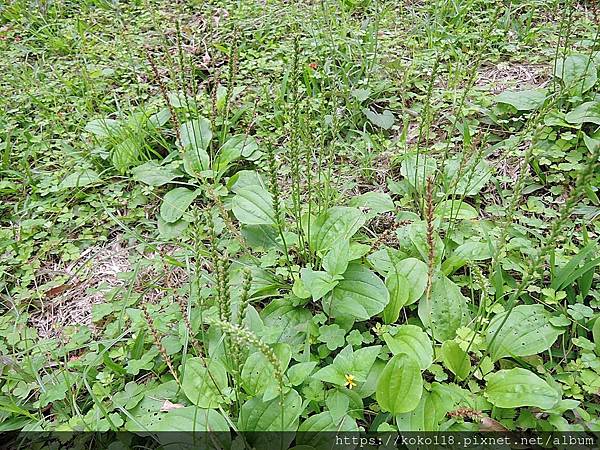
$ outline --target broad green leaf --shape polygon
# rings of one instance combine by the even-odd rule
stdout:
[[[316,301],[323,297],[337,286],[341,277],[332,275],[326,272],[320,271],[314,271],[311,269],[303,268],[301,271],[301,278],[305,287],[311,294],[313,301]]]
[[[311,219],[310,234],[309,242],[312,250],[319,252],[323,254],[328,250],[339,240],[348,240],[362,227],[366,220],[363,213],[358,208],[344,207],[333,207]],[[304,231],[308,234],[308,228]]]
[[[160,165],[157,161],[149,161],[132,169],[132,173],[134,180],[153,186],[161,186],[169,183],[180,176],[172,167]]]
[[[578,94],[585,93],[595,85],[597,81],[597,68],[593,61],[586,55],[570,55],[563,59],[557,60],[554,74],[564,82],[565,87],[569,90]]]
[[[365,382],[376,360],[381,348],[381,345],[367,347],[354,351],[351,345],[348,345],[338,353],[331,364],[321,369],[312,376],[318,380],[342,386],[346,383],[346,375],[351,375],[359,383]],[[358,388],[362,387],[359,384]]]
[[[423,381],[419,364],[416,359],[404,353],[401,353],[394,356],[389,360],[380,377],[377,385],[376,396],[377,401],[382,409],[395,415],[408,412],[414,410],[418,405],[421,398],[423,387]]]
[[[115,145],[111,151],[111,160],[115,168],[122,174],[126,172],[130,167],[138,165],[141,161],[141,149],[144,145],[138,136],[137,136],[123,140],[116,145]]]
[[[351,257],[350,252],[350,245],[348,240],[338,240],[327,253],[323,259],[322,264],[324,269],[331,275],[342,275],[346,270]]]
[[[353,261],[357,259],[361,258],[367,254],[371,250],[371,246],[367,244],[363,244],[358,242],[351,242],[349,246],[349,251],[348,255],[349,261]]]
[[[485,242],[470,240],[466,241],[454,250],[453,255],[461,258],[467,261],[481,261],[486,260],[491,258],[491,250],[489,245]]]
[[[239,135],[235,135],[228,139],[223,145],[219,151],[221,153],[225,153],[234,156],[235,159],[241,156],[247,157],[251,155],[258,150],[258,145],[254,137],[246,135],[241,134]]]
[[[236,193],[240,190],[247,187],[257,185],[262,187],[266,189],[267,186],[262,176],[255,171],[251,170],[240,170],[230,177],[227,183],[227,188],[232,192]]]
[[[434,215],[445,219],[462,220],[470,220],[478,218],[479,214],[476,209],[464,201],[454,200],[446,200],[441,202],[436,206]]]
[[[470,316],[468,309],[468,299],[462,295],[459,287],[453,282],[445,276],[438,276],[433,279],[429,301],[424,297],[419,303],[418,314],[420,319],[427,327],[431,329],[433,338],[438,342],[442,342],[453,339],[456,335],[456,330],[469,322]]]
[[[566,114],[565,119],[568,123],[574,124],[593,123],[600,126],[600,101],[591,101],[582,104]]]
[[[547,95],[547,91],[544,89],[530,89],[532,90],[514,91],[504,91],[495,97],[496,102],[500,103],[509,104],[519,111],[531,111],[537,109],[543,105]]]
[[[182,408],[175,408],[166,413],[159,415],[155,426],[150,431],[169,431],[174,432],[179,431],[186,432],[197,431],[195,432],[216,431],[228,432],[230,428],[227,422],[217,411],[209,409],[199,409],[196,407],[191,406]]]
[[[424,192],[427,178],[435,174],[437,167],[436,161],[433,157],[422,154],[410,153],[405,155],[401,165],[401,175],[407,179],[411,186],[419,192]]]
[[[416,359],[421,369],[424,370],[430,367],[433,361],[433,349],[431,341],[428,335],[419,327],[415,325],[407,325],[398,326],[397,333],[393,336],[387,333],[383,336],[386,343],[393,355],[404,353],[411,355]]]
[[[207,150],[212,138],[211,124],[209,120],[205,118],[200,118],[181,124],[180,131],[181,144],[184,151],[184,167],[186,171],[190,176],[197,177],[210,168],[210,159]]]
[[[377,126],[385,130],[389,130],[394,124],[395,118],[392,112],[388,110],[384,110],[381,114],[364,107],[363,112],[367,118],[372,124]]]
[[[427,284],[427,275],[428,269],[425,263],[415,258],[406,258],[395,264],[395,271],[404,276],[408,280],[409,292],[405,305],[413,304],[419,300],[425,291]]]
[[[183,123],[180,128],[181,144],[184,148],[201,149],[205,151],[208,147],[212,138],[212,134],[210,121],[205,118],[201,118]]]
[[[376,391],[377,383],[379,379],[380,375],[385,367],[386,363],[380,359],[376,359],[371,368],[364,382],[358,384],[356,388],[352,391],[354,392],[364,399],[364,398],[371,397]]]
[[[275,377],[275,370],[273,366],[265,356],[259,350],[248,357],[243,366],[241,374],[241,383],[246,393],[252,396],[262,394],[270,385],[277,384]],[[291,359],[291,350],[289,344],[277,344],[273,347],[278,358],[280,368],[285,371]]]
[[[427,261],[429,256],[429,245],[427,239],[427,226],[425,221],[417,221],[409,224],[403,227],[398,228],[396,232],[400,240],[408,238],[414,247],[419,256],[424,260]],[[435,264],[437,265],[444,248],[444,243],[438,234],[434,232]]]
[[[253,431],[296,431],[298,424],[298,420],[302,411],[302,400],[299,394],[295,390],[291,389],[283,396],[283,401],[280,401],[280,396],[268,401],[263,401],[260,396],[255,397],[245,402],[241,407],[238,425],[239,430],[248,432]]]
[[[364,347],[354,351],[353,354],[353,364],[350,373],[355,376],[357,380],[365,381],[381,349],[381,345],[376,345],[374,346]]]
[[[191,95],[187,95],[183,92],[179,91],[180,92],[168,92],[167,97],[170,104],[175,108],[188,108],[188,105],[194,105],[196,101]]]
[[[243,237],[246,242],[251,248],[259,250],[268,250],[272,248],[277,248],[284,252],[285,247],[283,244],[283,239],[288,247],[295,244],[297,241],[297,235],[288,231],[283,231],[283,238],[275,225],[243,225],[241,231]]]
[[[551,347],[559,336],[565,330],[553,326],[550,321],[552,315],[541,305],[520,305],[515,307],[506,320],[507,312],[502,313],[493,317],[486,332],[486,339],[490,356],[495,361],[503,357],[516,356],[525,356],[536,355],[543,352]]]
[[[399,317],[401,309],[408,301],[410,290],[410,285],[408,279],[401,273],[397,270],[397,266],[395,266],[393,271],[390,272],[386,278],[385,283],[390,295],[390,300],[384,309],[383,314],[384,323],[390,324],[397,321]]]
[[[266,306],[260,313],[266,327],[280,330],[276,337],[278,342],[285,342],[294,345],[304,342],[307,329],[307,323],[311,321],[312,316],[311,312],[305,308],[297,307],[291,304],[287,298],[281,298],[273,301]]]
[[[100,181],[100,177],[94,170],[88,169],[82,169],[70,174],[62,180],[59,186],[59,189],[81,188],[98,182]]]
[[[262,187],[257,185],[253,185],[238,190],[232,201],[232,209],[235,216],[242,224],[251,225],[272,225],[276,223],[275,213],[273,207],[271,194],[267,190]]]
[[[125,428],[129,431],[140,431],[144,427],[148,427],[155,423],[157,416],[164,404],[165,400],[170,400],[175,401],[175,397],[181,391],[175,380],[171,381],[157,385],[150,383],[144,385],[143,396],[142,400],[137,399],[127,408],[135,420],[128,419]]]
[[[317,361],[312,361],[308,362],[302,362],[294,365],[289,368],[287,372],[287,376],[289,381],[292,386],[297,386],[303,383],[311,374],[314,370],[317,364]]]
[[[464,380],[468,375],[471,369],[471,364],[469,356],[455,341],[451,340],[443,343],[441,349],[442,358],[445,366],[460,380]]]
[[[371,90],[369,89],[362,89],[358,88],[356,89],[352,89],[350,93],[351,93],[352,97],[353,97],[360,102],[363,102],[368,99],[371,94]]]
[[[169,120],[171,116],[169,108],[165,107],[156,113],[152,115],[148,118],[148,123],[153,127],[161,127],[165,125]]]
[[[583,133],[583,139],[585,144],[589,151],[593,153],[597,151],[597,150],[600,146],[600,139],[589,137],[587,134]]]
[[[598,316],[598,317],[594,319],[594,323],[592,329],[592,335],[596,350],[596,354],[600,354],[600,316]]]
[[[439,383],[433,383],[431,391],[424,390],[420,401],[417,407],[413,411],[396,415],[395,419],[398,430],[412,432],[435,431],[439,431],[439,424],[446,416],[446,414],[452,410],[454,402],[440,387]]]
[[[442,272],[447,275],[457,270],[465,265],[468,261],[480,261],[490,259],[492,256],[492,251],[488,243],[472,240],[468,240],[455,249],[451,255],[442,263]]]
[[[198,195],[198,191],[192,191],[186,188],[181,187],[175,188],[166,193],[163,199],[160,209],[160,214],[163,220],[168,223],[172,223],[178,221]]]
[[[330,294],[323,299],[323,307],[325,312],[331,317],[338,317],[351,316],[358,320],[367,320],[382,312],[384,308],[389,302],[389,293],[383,281],[367,268],[359,263],[351,263],[343,276],[343,278]]]
[[[216,411],[211,409],[201,409],[190,406],[171,410],[166,413],[160,413],[152,424],[147,427],[147,431],[158,432],[156,436],[161,445],[165,448],[191,449],[191,448],[214,449],[228,448],[231,444],[231,438],[229,434],[230,427],[226,419]]]
[[[484,394],[490,403],[499,408],[515,408],[525,406],[532,406],[544,409],[550,409],[557,405],[561,397],[556,390],[551,387],[548,383],[530,371],[522,368],[515,368],[507,370],[501,370],[491,374],[487,378],[487,382]]]
[[[307,449],[330,449],[332,444],[331,437],[331,432],[358,432],[359,430],[355,420],[347,415],[337,418],[329,411],[325,411],[318,414],[308,417],[300,426],[298,430],[300,432],[296,437],[296,441],[298,445],[297,449],[305,448]]]
[[[168,240],[173,239],[183,235],[183,233],[189,225],[189,222],[183,220],[179,220],[175,222],[171,223],[166,222],[160,215],[158,218],[158,228],[161,239]]]
[[[445,168],[445,173],[446,183],[451,195],[470,196],[476,196],[481,190],[491,179],[492,171],[489,165],[485,161],[481,160],[474,164],[473,160],[465,164],[458,158],[454,158],[447,161]]]
[[[187,398],[194,404],[202,408],[214,408],[226,401],[224,394],[228,385],[227,374],[224,366],[217,359],[207,360],[208,368],[202,359],[198,358],[191,358],[186,361],[183,376],[182,385],[182,389]]]
[[[119,131],[120,127],[119,121],[112,119],[96,119],[91,121],[86,125],[84,129],[88,132],[93,134],[98,137],[103,138],[116,135],[115,134]]]
[[[242,135],[235,135],[228,139],[219,150],[218,154],[215,160],[214,165],[215,170],[224,170],[228,167],[230,163],[238,159],[243,156],[247,157],[256,152],[258,155],[258,146],[255,140],[252,136]]]
[[[406,254],[399,250],[388,247],[384,247],[368,255],[367,259],[374,269],[381,275],[385,277],[388,272],[392,271],[397,263],[406,258]]]
[[[388,193],[377,192],[371,191],[352,198],[349,202],[349,206],[354,207],[359,207],[368,208],[371,214],[377,214],[396,210],[395,209],[394,203]]]

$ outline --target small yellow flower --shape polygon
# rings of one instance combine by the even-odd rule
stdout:
[[[349,389],[351,389],[357,385],[355,381],[354,382],[355,378],[353,375],[347,374],[345,376],[346,381],[344,385]]]

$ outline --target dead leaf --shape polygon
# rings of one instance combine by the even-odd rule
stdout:
[[[497,421],[488,417],[482,417],[480,420],[480,431],[495,432],[504,432],[509,430]]]
[[[167,412],[176,409],[182,408],[186,407],[182,404],[173,403],[169,400],[165,400],[161,408],[160,409],[161,412]]]
[[[65,284],[63,285],[54,287],[50,289],[46,292],[46,298],[49,299],[55,298],[64,292],[72,287],[73,286],[69,284]]]

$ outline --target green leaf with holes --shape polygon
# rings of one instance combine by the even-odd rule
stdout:
[[[422,395],[423,387],[423,381],[418,361],[414,358],[405,353],[401,353],[394,356],[389,360],[381,374],[377,385],[376,394],[376,399],[382,410],[395,414],[400,414],[414,410],[418,405]]]
[[[515,368],[507,370],[501,370],[491,374],[487,378],[487,382],[484,394],[490,403],[499,408],[513,408],[527,406],[537,407],[543,409],[550,409],[557,405],[561,398],[558,392],[554,389],[545,381],[530,371],[522,368]]]
[[[424,298],[419,302],[418,313],[420,319],[431,331],[434,339],[439,342],[453,339],[456,335],[456,330],[461,327],[467,325],[470,319],[470,314],[468,308],[468,300],[461,292],[460,287],[448,278],[444,276],[437,276],[433,280],[429,299]]]
[[[506,312],[497,315],[492,319],[486,332],[486,339],[490,356],[495,361],[501,358],[513,356],[523,357],[538,354],[550,348],[564,329],[553,326],[550,320],[553,316],[541,305],[519,305],[514,308],[510,314]]]

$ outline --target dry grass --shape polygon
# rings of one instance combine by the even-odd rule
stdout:
[[[111,288],[124,285],[124,281],[118,278],[119,274],[130,270],[129,252],[118,239],[103,246],[94,246],[85,250],[77,261],[65,268],[54,267],[57,273],[59,268],[70,277],[69,282],[61,287],[62,292],[51,299],[48,294],[42,303],[42,307],[31,315],[30,321],[41,337],[47,338],[60,336],[65,327],[73,325],[86,325],[94,332],[94,325],[92,321],[92,306],[104,302],[105,292]]]
[[[486,89],[492,94],[498,94],[505,90],[517,89],[518,90],[544,87],[549,83],[550,79],[551,68],[545,65],[537,64],[506,62],[502,62],[495,65],[488,65],[480,68],[476,82],[476,86]]]
[[[88,326],[94,335],[102,329],[92,321],[92,306],[106,302],[106,294],[114,288],[127,286],[128,282],[119,275],[134,271],[136,254],[117,237],[107,244],[90,247],[83,252],[78,260],[66,267],[60,267],[58,263],[50,270],[45,271],[68,276],[70,281],[46,293],[41,307],[31,314],[30,321],[42,338],[60,337],[66,327],[80,325]],[[163,297],[165,289],[172,289],[182,286],[188,279],[187,273],[183,268],[165,267],[161,257],[165,254],[174,254],[175,247],[165,247],[153,254],[144,256],[149,262],[157,258],[161,261],[162,268],[158,270],[157,265],[149,264],[139,271],[133,288],[134,292],[145,292],[144,300],[153,304]],[[155,288],[145,289],[151,279]]]

